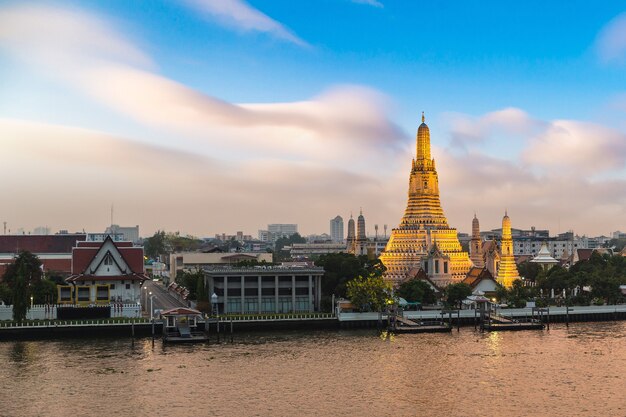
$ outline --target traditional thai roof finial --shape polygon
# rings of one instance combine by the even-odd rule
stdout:
[[[422,123],[425,123],[425,118],[424,111],[422,111]]]

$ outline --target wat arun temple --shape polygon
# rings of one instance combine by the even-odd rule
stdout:
[[[412,163],[409,180],[408,201],[406,210],[399,226],[393,229],[385,250],[380,254],[380,259],[386,268],[385,279],[396,285],[403,281],[420,269],[439,287],[464,280],[472,265],[468,253],[462,250],[456,229],[449,226],[440,203],[438,177],[435,165],[435,160],[431,159],[430,144],[430,133],[422,112],[422,123],[417,130],[417,145],[416,156]]]

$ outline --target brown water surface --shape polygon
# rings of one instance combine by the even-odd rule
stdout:
[[[556,325],[549,331],[502,332],[480,334],[467,327],[449,334],[400,335],[386,339],[372,330],[262,333],[235,336],[235,343],[163,347],[159,339],[153,348],[150,338],[137,341],[102,339],[0,343],[0,415],[13,417],[32,416],[409,416],[626,416],[626,322],[577,323],[570,326]]]

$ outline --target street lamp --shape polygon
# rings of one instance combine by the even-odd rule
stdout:
[[[213,293],[211,297],[211,301],[213,309],[213,314],[217,316],[219,313],[218,304],[217,306],[218,297],[216,293]]]
[[[145,312],[147,309],[147,302],[148,290],[147,286],[143,286],[142,289],[143,289],[144,297],[143,297],[144,299],[143,308]]]
[[[150,298],[150,319],[153,320],[153,299],[157,297],[155,295],[151,295]],[[152,294],[152,292],[149,293]]]

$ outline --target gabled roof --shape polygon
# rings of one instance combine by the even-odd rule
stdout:
[[[200,315],[201,317],[202,313],[199,311],[194,309],[182,307],[178,307],[171,309],[167,310],[160,313],[162,316],[175,315],[186,315],[184,316]]]
[[[109,235],[103,242],[96,242],[98,246],[93,246],[93,242],[73,248],[72,253],[72,275],[65,281],[72,282],[84,280],[138,280],[143,281],[148,278],[144,273],[143,252],[143,248],[139,247],[134,247],[126,242],[114,242]],[[110,272],[102,274],[98,272],[101,266],[109,271],[109,266],[102,266],[105,259],[111,259],[113,263],[111,266],[113,268]]]
[[[476,287],[481,281],[486,280],[491,280],[496,282],[491,273],[485,268],[480,268],[472,267],[468,273],[466,277],[462,282],[469,285],[472,288]]]

